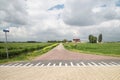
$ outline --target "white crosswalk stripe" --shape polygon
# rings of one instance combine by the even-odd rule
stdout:
[[[83,63],[85,62],[79,62],[83,65],[81,66],[87,66]]]
[[[30,64],[31,63],[27,63],[22,66],[26,66]]]
[[[112,63],[108,63],[112,66],[114,66],[116,65]]]
[[[53,66],[56,66],[56,64],[53,64]]]
[[[65,64],[66,68],[68,65],[66,62]]]
[[[24,64],[20,63],[22,64],[16,65],[18,66],[22,66]]]
[[[33,66],[37,66],[41,64],[41,62],[40,62],[35,65]]]
[[[44,65],[45,64],[41,64],[40,67],[43,67]]]
[[[80,66],[80,64],[76,63],[77,66]]]
[[[72,62],[70,62],[71,66],[74,66]]]
[[[59,66],[62,66],[62,62],[61,63],[60,61]]]
[[[112,63],[116,65],[120,65],[120,64],[113,62]]]
[[[91,62],[94,66],[98,66],[96,63],[92,62]]]
[[[111,66],[110,65],[104,62],[100,62],[107,66]]]
[[[101,66],[105,66],[105,65],[101,63],[97,63]]]
[[[20,63],[17,63],[13,65],[11,66],[15,66],[19,64]]]
[[[92,64],[88,63],[89,66],[94,66]]]
[[[28,67],[30,67],[34,65],[35,64],[32,64],[28,65]]]
[[[50,66],[51,62],[50,64],[49,62],[47,66]]]

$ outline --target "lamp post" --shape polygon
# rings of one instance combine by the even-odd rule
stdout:
[[[9,58],[9,55],[7,45],[7,32],[9,32],[9,30],[5,30],[4,28],[3,32],[5,32],[5,40],[6,50],[7,58]]]

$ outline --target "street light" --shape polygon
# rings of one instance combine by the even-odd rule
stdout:
[[[5,30],[4,28],[3,32],[5,32],[5,40],[6,50],[7,58],[9,58],[9,55],[7,45],[7,32],[9,32],[9,30]]]

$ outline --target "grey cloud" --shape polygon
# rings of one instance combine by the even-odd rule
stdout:
[[[3,23],[10,24],[19,25],[23,25],[27,24],[27,16],[26,5],[25,0],[0,0],[0,16],[1,14],[0,19],[0,23],[2,24]]]

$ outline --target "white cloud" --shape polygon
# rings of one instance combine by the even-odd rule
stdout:
[[[68,0],[70,1],[66,1],[65,6],[65,8],[63,14],[63,19],[65,23],[69,25],[84,26],[94,25],[102,23],[102,22],[111,20],[116,19],[120,19],[120,15],[118,14],[120,10],[120,7],[119,7],[115,5],[116,0],[102,0],[100,1],[96,0],[98,1],[90,0],[78,0],[76,1],[72,0]],[[104,8],[103,5],[106,5]]]

